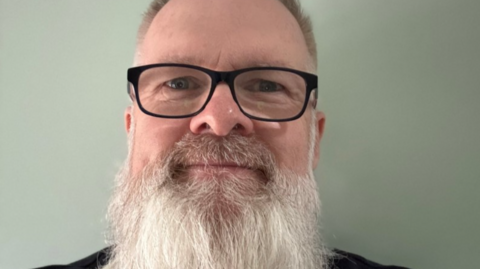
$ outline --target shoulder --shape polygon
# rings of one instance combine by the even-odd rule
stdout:
[[[407,269],[409,268],[394,266],[387,266],[383,265],[370,261],[363,257],[355,254],[340,250],[334,249],[333,251],[334,255],[332,259],[332,265],[331,269]],[[38,268],[36,269],[96,269],[100,266],[105,265],[108,261],[108,259],[110,248],[106,248],[98,252],[94,253],[87,257],[75,262],[68,265],[54,265]]]
[[[38,269],[96,269],[100,266],[102,266],[106,264],[108,260],[108,256],[109,254],[110,248],[106,248],[102,250],[92,254],[89,256],[73,263],[66,265],[53,265],[37,268]]]
[[[332,269],[408,269],[408,268],[396,266],[388,265],[383,265],[370,261],[363,257],[355,254],[340,250],[334,248],[334,256],[332,262]]]

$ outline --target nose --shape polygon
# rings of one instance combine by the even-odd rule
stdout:
[[[253,121],[242,113],[233,98],[228,85],[225,83],[219,83],[216,88],[211,99],[203,111],[191,119],[190,126],[191,132],[195,134],[212,134],[218,136],[225,136],[232,132],[236,132],[246,136],[253,133]]]

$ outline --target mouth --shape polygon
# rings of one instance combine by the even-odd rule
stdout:
[[[205,162],[207,163],[194,163],[186,165],[186,168],[195,168],[214,169],[221,169],[223,168],[232,169],[238,168],[243,169],[256,170],[246,165],[241,165],[234,163],[211,162]]]
[[[211,162],[204,163],[195,163],[189,164],[184,166],[184,170],[189,176],[197,179],[206,180],[213,178],[220,178],[217,176],[227,175],[231,176],[231,175],[242,178],[256,178],[261,181],[267,181],[265,174],[261,169],[255,168],[250,166],[233,163]]]
[[[248,166],[235,164],[236,163],[193,163],[195,164],[190,164],[185,166],[186,171],[187,170],[214,171],[219,171],[232,172],[236,173],[244,170],[247,171],[256,171],[257,169],[252,168]]]

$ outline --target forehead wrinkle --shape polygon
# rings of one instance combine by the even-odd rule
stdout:
[[[233,68],[230,69],[220,68],[217,67],[224,65],[223,66],[227,65],[222,63],[223,59],[221,53],[222,50],[219,50],[217,59],[211,63],[206,62],[208,58],[197,54],[188,55],[184,54],[183,55],[170,53],[157,59],[156,62],[148,63],[151,64],[163,63],[168,64],[168,63],[177,64],[185,64],[203,67],[209,69],[220,71],[229,71],[242,69],[256,67],[280,67],[296,69],[300,69],[300,67],[296,66],[290,62],[279,59],[267,59],[267,57],[257,57],[250,55],[245,57],[241,56],[236,56],[234,60],[227,60],[229,65]]]

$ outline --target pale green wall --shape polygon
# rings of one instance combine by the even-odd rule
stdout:
[[[327,114],[326,134],[322,143],[322,157],[318,175],[323,203],[323,231],[329,245],[360,254],[379,262],[399,264],[416,268],[475,268],[474,263],[480,253],[479,241],[480,169],[480,89],[480,0],[304,0],[305,6],[312,15],[318,40],[320,69],[321,107]],[[47,264],[71,262],[103,247],[104,215],[114,175],[126,152],[122,115],[127,102],[125,70],[131,65],[136,30],[141,13],[149,1],[105,0],[0,0],[0,268],[28,268]]]

